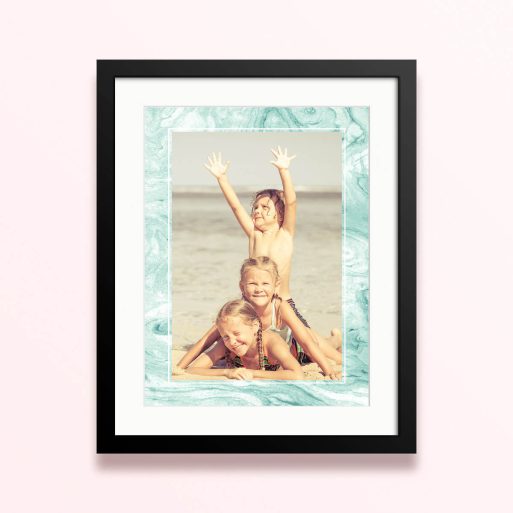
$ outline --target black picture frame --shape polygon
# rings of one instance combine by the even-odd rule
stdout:
[[[268,453],[416,453],[416,60],[374,60],[362,61],[340,60],[169,60],[98,60],[97,65],[97,453],[219,453],[218,446],[226,447],[226,452],[260,453],[263,446]],[[115,79],[120,77],[147,78],[172,77],[319,77],[374,78],[393,77],[398,80],[398,357],[398,420],[398,434],[394,436],[222,436],[226,443],[219,444],[218,436],[173,436],[115,435],[115,216],[115,172]]]

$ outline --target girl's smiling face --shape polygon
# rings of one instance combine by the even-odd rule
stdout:
[[[274,295],[279,282],[274,280],[273,276],[270,271],[254,268],[249,268],[244,274],[243,280],[240,283],[240,288],[243,295],[246,300],[256,307],[263,307],[268,305],[271,301]]]
[[[252,216],[253,222],[256,228],[261,228],[261,227],[276,223],[278,222],[278,214],[273,201],[269,196],[262,196],[254,203],[252,212]]]
[[[228,349],[239,357],[246,355],[251,348],[255,346],[257,340],[258,324],[258,320],[251,324],[248,324],[239,317],[224,317],[218,321],[217,328],[222,338],[223,342]]]

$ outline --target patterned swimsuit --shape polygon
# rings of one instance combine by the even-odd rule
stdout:
[[[289,327],[285,326],[281,329],[277,327],[276,302],[274,298],[272,305],[272,310],[271,325],[265,331],[271,331],[277,333],[286,341],[290,348],[291,353],[300,365],[306,365],[313,362],[296,340],[293,335]],[[263,343],[259,343],[259,361],[264,363],[260,365],[261,370],[276,370],[281,366],[278,364],[270,364]],[[237,356],[233,356],[231,352],[226,349],[226,358],[227,366],[232,367],[244,367],[241,359]],[[293,300],[289,298],[287,301],[299,319],[305,327],[309,328],[309,324],[298,311]]]
[[[290,343],[291,352],[296,359],[301,365],[305,365],[313,362],[312,361],[309,356],[305,353],[303,349],[298,343],[294,337],[292,336]],[[306,328],[310,328],[309,324],[299,312],[292,298],[288,298],[287,302],[291,307],[296,315]]]
[[[280,367],[280,363],[272,364],[269,363],[269,359],[262,340],[260,339],[258,342],[259,364],[260,370],[273,371],[277,371]],[[227,368],[236,368],[245,367],[240,357],[236,355],[234,356],[227,348],[225,353],[226,363]]]

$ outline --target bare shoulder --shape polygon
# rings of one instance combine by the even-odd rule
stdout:
[[[266,332],[263,334],[264,338],[264,343],[265,343],[267,347],[278,347],[283,346],[287,348],[288,350],[288,346],[287,344],[281,336],[274,332]]]
[[[268,353],[272,360],[282,362],[287,359],[290,355],[290,350],[288,345],[283,338],[276,333],[267,333],[268,337],[264,343],[267,349],[267,353]]]

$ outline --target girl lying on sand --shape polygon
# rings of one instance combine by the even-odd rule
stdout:
[[[212,349],[202,354],[187,368],[186,372],[197,374],[223,376],[233,379],[250,380],[255,378],[266,379],[296,380],[303,379],[303,373],[299,364],[290,352],[286,342],[276,333],[263,331],[261,321],[251,304],[241,299],[226,303],[219,312],[215,323],[222,341],[215,344]],[[212,369],[211,367],[222,358],[226,359],[227,369]]]
[[[341,353],[334,348],[341,348],[341,335],[339,330],[334,329],[328,339],[324,339],[303,324],[287,301],[283,301],[276,293],[280,283],[276,264],[268,256],[246,259],[242,265],[240,287],[244,299],[229,302],[220,310],[214,326],[194,345],[178,363],[176,371],[207,375],[219,375],[237,379],[265,378],[270,379],[301,379],[300,363],[316,362],[329,379],[340,379],[340,371],[333,368],[328,362],[328,358],[340,365],[342,360]],[[227,369],[211,369],[221,358],[226,358]]]

